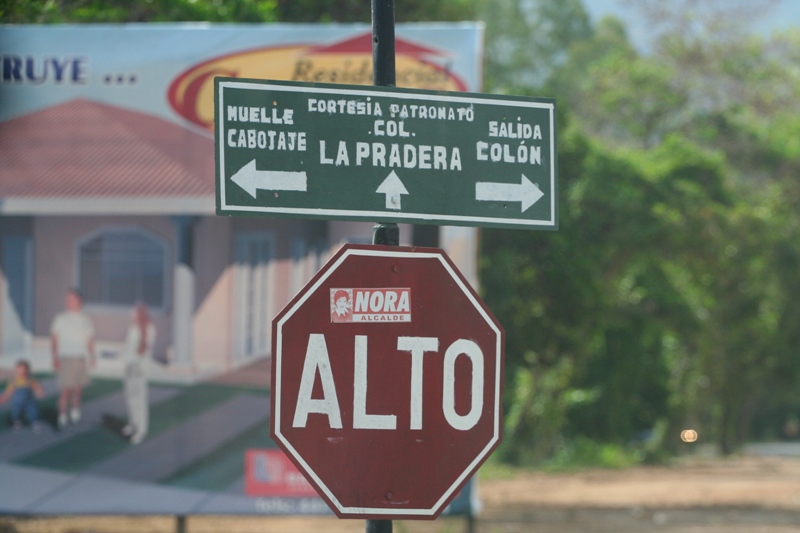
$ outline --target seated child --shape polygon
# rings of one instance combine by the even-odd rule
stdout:
[[[12,426],[15,431],[21,428],[22,424],[21,414],[25,414],[28,422],[34,430],[38,431],[40,428],[38,420],[38,406],[35,398],[44,398],[44,391],[38,381],[32,379],[30,373],[30,364],[24,360],[20,360],[16,363],[14,379],[10,381],[0,398],[0,405],[11,399]]]

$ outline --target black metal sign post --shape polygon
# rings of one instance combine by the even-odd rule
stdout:
[[[378,86],[385,86],[394,87],[396,83],[395,42],[394,0],[372,0],[373,66],[373,85]],[[379,223],[374,227],[372,243],[375,244],[395,246],[399,246],[399,229],[396,223]],[[370,529],[368,521],[367,533],[378,533],[391,532],[391,520],[387,529]]]
[[[373,85],[378,86],[386,86],[395,87],[396,81],[394,0],[371,0],[373,45]],[[379,245],[399,246],[399,227],[394,223],[379,223],[373,227],[372,244]],[[392,520],[371,520],[366,521],[366,533],[392,533],[393,529]]]

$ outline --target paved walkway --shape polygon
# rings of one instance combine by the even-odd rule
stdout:
[[[241,394],[186,421],[161,434],[147,439],[140,445],[134,446],[96,465],[88,470],[87,474],[131,480],[155,482],[166,479],[191,465],[238,435],[247,431],[258,424],[263,424],[268,421],[269,407],[264,396],[249,394]]]
[[[110,417],[124,421],[126,414],[123,391],[116,391],[83,404],[81,421],[60,431],[46,424],[38,434],[28,428],[0,433],[0,501],[0,513],[17,514],[71,514],[82,512],[119,514],[148,512],[173,514],[218,513],[270,514],[300,505],[300,501],[267,509],[257,509],[258,500],[245,495],[243,489],[244,472],[231,486],[236,492],[229,492],[167,486],[158,483],[195,464],[240,436],[268,423],[269,403],[266,395],[242,391],[167,428],[136,446],[127,446],[78,474],[24,465],[17,462],[38,452],[44,452],[103,427]],[[184,387],[150,384],[148,399],[152,408],[190,390]],[[330,512],[321,500],[313,498],[302,505],[322,513]],[[57,396],[56,379],[45,379],[42,383],[48,397]]]
[[[69,425],[63,430],[58,430],[44,423],[40,433],[36,433],[27,427],[17,432],[10,431],[0,434],[0,461],[13,461],[36,452],[66,441],[79,434],[87,432],[103,424],[103,417],[109,415],[123,419],[127,416],[123,392],[117,392],[86,403],[82,407],[82,419],[77,425]],[[177,387],[151,386],[149,387],[148,400],[151,406],[165,401],[179,394],[181,389]]]

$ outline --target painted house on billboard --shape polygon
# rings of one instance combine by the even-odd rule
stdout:
[[[85,299],[85,310],[95,322],[102,369],[112,370],[136,301],[149,305],[159,334],[155,354],[164,363],[163,372],[181,376],[224,372],[269,354],[272,318],[343,242],[370,242],[372,224],[260,218],[218,217],[215,212],[213,113],[213,78],[219,76],[358,84],[372,83],[371,36],[365,25],[332,26],[288,25],[261,26],[133,25],[127,26],[5,26],[0,33],[0,347],[0,366],[9,367],[20,355],[33,358],[37,371],[50,364],[48,337],[52,318],[62,309],[65,289],[78,286]],[[479,90],[482,27],[474,24],[397,26],[397,86],[454,91]],[[475,282],[475,240],[472,228],[408,226],[400,230],[404,243],[444,247],[469,279]]]

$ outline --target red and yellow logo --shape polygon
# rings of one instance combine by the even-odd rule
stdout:
[[[411,315],[410,288],[330,288],[330,310],[332,323],[371,322],[411,322]]]
[[[176,112],[194,124],[212,130],[214,124],[213,79],[217,76],[310,82],[371,85],[373,80],[371,34],[366,34],[325,46],[296,45],[263,48],[217,57],[194,66],[178,76],[169,87],[168,94],[169,102]],[[396,39],[396,70],[397,86],[427,90],[466,91],[466,84],[451,71],[452,63],[448,55],[439,51],[403,40]]]

